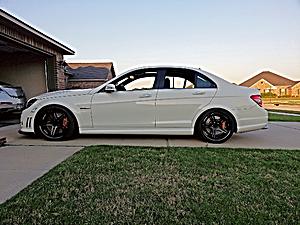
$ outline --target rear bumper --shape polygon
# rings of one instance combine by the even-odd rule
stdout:
[[[262,123],[264,124],[258,124],[246,126],[240,127],[239,126],[237,134],[238,133],[243,133],[257,130],[264,129],[268,129],[268,124],[266,123]]]
[[[254,108],[248,112],[247,117],[240,118],[238,121],[237,132],[238,133],[248,132],[251,131],[263,129],[267,129],[268,127],[268,113],[265,109],[256,107]]]

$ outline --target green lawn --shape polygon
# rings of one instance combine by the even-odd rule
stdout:
[[[28,187],[13,198],[0,206],[0,224],[141,224],[290,224],[299,224],[300,218],[300,151],[268,150],[243,150],[203,148],[162,148],[140,147],[93,146],[89,147],[74,155]]]
[[[274,114],[271,112],[269,112],[268,115],[268,120],[271,121],[275,121],[290,122],[300,122],[300,116],[296,116],[284,115]]]

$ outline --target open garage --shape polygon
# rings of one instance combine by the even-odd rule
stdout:
[[[27,98],[49,91],[65,89],[64,60],[64,55],[73,55],[74,51],[34,28],[13,16],[2,10],[0,10],[0,81],[17,86],[21,86],[24,91]]]

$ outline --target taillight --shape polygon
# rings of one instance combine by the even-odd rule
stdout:
[[[250,98],[255,102],[261,107],[262,107],[262,100],[260,95],[251,95]]]

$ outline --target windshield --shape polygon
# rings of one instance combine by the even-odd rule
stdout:
[[[2,87],[1,89],[6,92],[6,93],[12,97],[24,97],[24,93],[22,89],[19,87]]]

